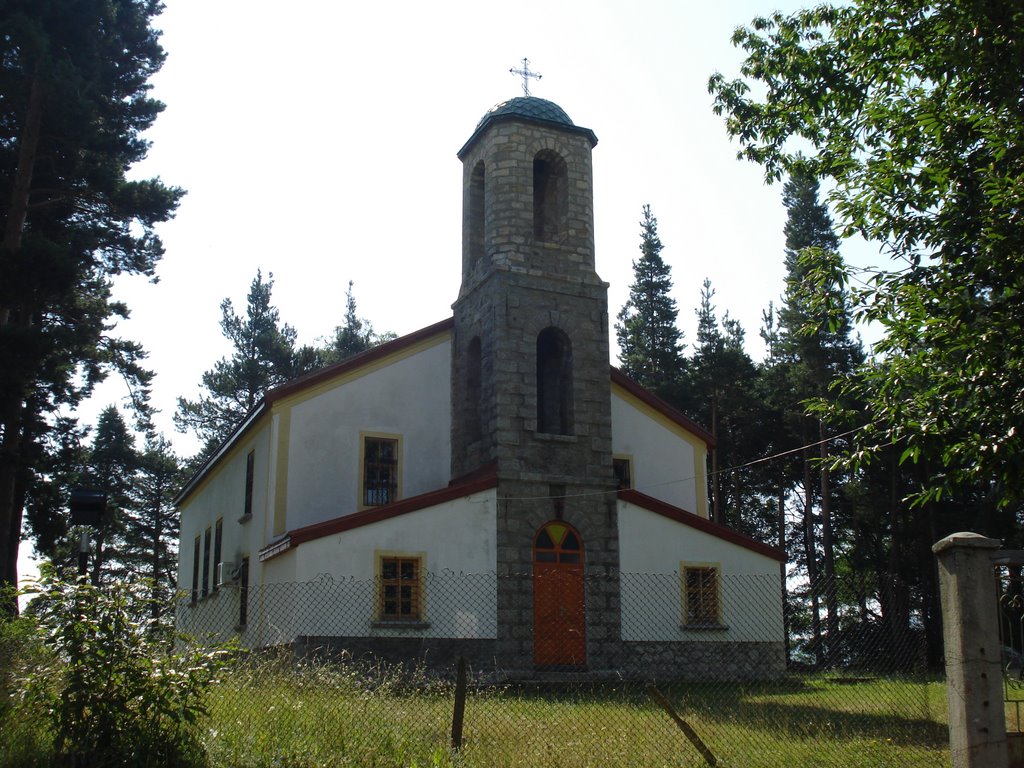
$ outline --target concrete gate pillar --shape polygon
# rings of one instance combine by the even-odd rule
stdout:
[[[954,768],[1006,768],[1008,760],[1003,694],[996,583],[992,559],[1002,542],[974,533],[954,533],[932,546],[938,562],[944,641],[951,754]]]

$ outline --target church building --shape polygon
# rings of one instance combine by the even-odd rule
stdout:
[[[773,677],[784,670],[781,552],[708,520],[706,458],[712,435],[610,365],[608,288],[595,271],[592,152],[598,139],[550,101],[524,95],[488,110],[458,154],[463,166],[462,279],[451,317],[270,391],[176,498],[182,521],[178,584],[187,594],[177,613],[183,631],[236,635],[245,646],[287,645],[306,652],[322,648],[387,658],[448,660],[463,654],[481,671],[528,677],[555,670],[591,675],[618,674],[701,678],[728,667],[734,677]]]

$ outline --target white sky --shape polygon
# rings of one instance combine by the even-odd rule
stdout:
[[[721,118],[714,116],[705,83],[716,69],[735,77],[743,56],[728,41],[734,28],[776,8],[788,12],[808,4],[799,0],[728,0],[696,3],[679,0],[582,0],[331,2],[308,0],[170,0],[158,23],[169,58],[153,82],[166,110],[147,135],[154,146],[136,172],[189,190],[174,220],[159,228],[166,247],[156,286],[138,278],[119,280],[117,291],[133,312],[116,332],[144,343],[157,374],[153,404],[162,411],[158,423],[183,456],[194,452],[197,444],[172,429],[176,396],[196,396],[201,374],[231,350],[219,332],[220,301],[229,296],[240,313],[257,268],[275,275],[274,302],[304,343],[326,336],[342,321],[346,284],[353,279],[359,314],[380,330],[404,334],[449,316],[459,283],[461,252],[461,166],[456,154],[490,106],[521,94],[521,80],[508,72],[525,56],[544,79],[531,85],[532,94],[558,103],[576,124],[593,129],[600,140],[594,151],[597,272],[610,283],[609,307],[612,320],[627,298],[634,258],[638,255],[641,207],[650,203],[673,275],[681,329],[692,343],[702,280],[711,278],[720,316],[727,310],[745,326],[751,355],[760,360],[761,311],[784,290],[782,185],[764,186],[760,167],[736,159]],[[100,407],[123,398],[123,384],[106,384],[81,419],[91,423]]]

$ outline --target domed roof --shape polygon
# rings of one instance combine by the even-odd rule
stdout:
[[[574,125],[564,110],[556,104],[550,101],[532,96],[528,97],[516,97],[497,104],[487,112],[478,124],[478,130],[489,119],[505,115],[512,115],[570,126]]]
[[[513,98],[499,103],[486,112],[477,125],[473,134],[457,155],[461,158],[491,124],[505,120],[519,120],[534,123],[553,126],[586,136],[590,141],[592,148],[597,142],[597,137],[590,129],[576,126],[562,108],[553,102],[536,97],[529,96]]]

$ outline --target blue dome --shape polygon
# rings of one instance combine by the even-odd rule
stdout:
[[[487,121],[502,116],[516,116],[569,126],[575,126],[563,109],[553,102],[535,97],[516,97],[500,103],[491,108],[484,116],[478,124],[478,130]]]
[[[461,158],[491,124],[506,120],[517,120],[556,127],[574,133],[586,136],[589,140],[592,147],[597,144],[597,137],[590,129],[576,126],[562,108],[551,101],[531,96],[513,98],[499,103],[486,112],[477,125],[471,137],[457,154]]]

